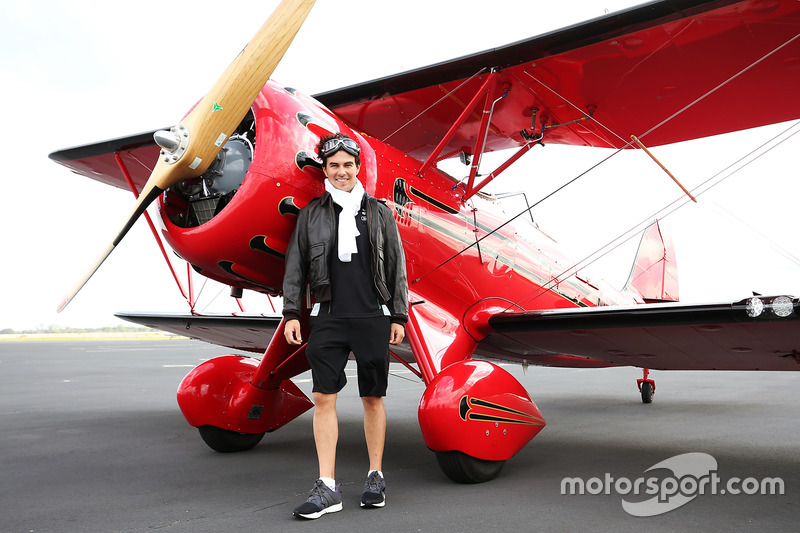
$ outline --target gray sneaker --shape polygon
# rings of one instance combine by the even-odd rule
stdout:
[[[377,471],[371,473],[367,478],[364,491],[362,496],[361,507],[383,507],[385,504],[385,480]]]
[[[342,500],[338,485],[333,491],[321,480],[317,480],[314,487],[310,492],[306,502],[294,509],[293,516],[309,519],[316,519],[324,514],[342,511]]]

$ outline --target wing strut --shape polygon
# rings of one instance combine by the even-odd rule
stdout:
[[[493,91],[496,85],[498,73],[491,72],[481,87],[476,93],[457,119],[433,151],[428,157],[420,168],[418,172],[420,176],[424,175],[430,167],[434,164],[441,153],[458,130],[462,124],[466,121],[484,93]]]
[[[682,190],[693,202],[697,203],[696,199],[680,182],[649,150],[635,135],[631,135],[631,139],[663,170],[667,173],[667,174]]]
[[[511,88],[510,84],[504,84],[504,93],[495,100],[494,96],[498,81],[498,72],[492,71],[482,85],[469,102],[433,151],[424,162],[417,173],[422,176],[437,160],[446,146],[458,130],[473,113],[481,97],[485,97],[478,134],[473,151],[473,160],[463,201],[468,200],[531,149],[537,142],[541,140],[541,136],[531,139],[504,163],[476,185],[475,180],[478,176],[478,172],[495,105],[499,101],[507,96]]]
[[[164,258],[182,296],[189,304],[191,309],[194,310],[194,302],[188,297],[180,280],[177,275],[156,229],[148,212],[146,210],[143,214],[150,228],[156,242]],[[118,151],[114,156],[116,162],[134,196],[138,199],[140,194],[121,156]]]
[[[524,145],[507,160],[491,173],[474,188],[468,187],[467,191],[463,199],[464,202],[470,198],[498,176],[521,157],[524,155],[540,141],[541,137],[530,141]]]
[[[490,123],[496,103],[507,96],[510,90],[510,84],[505,84],[505,91],[500,97],[492,101],[494,95],[496,84],[496,78],[487,88],[485,101],[478,133],[473,151],[473,159],[468,180],[466,192],[468,197],[478,191],[474,187],[474,182],[479,168],[483,153]]]

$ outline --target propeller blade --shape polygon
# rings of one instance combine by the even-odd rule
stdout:
[[[199,176],[208,168],[225,142],[243,119],[260,91],[270,78],[315,3],[315,0],[283,0],[273,13],[200,102],[179,124],[168,132],[156,132],[155,139],[162,148],[161,155],[134,208],[116,237],[84,277],[73,289],[58,308],[59,312],[63,310],[104,262],[148,206],[164,191],[181,180]]]
[[[136,221],[146,209],[149,204],[164,191],[154,186],[148,194],[141,194],[136,203],[125,224],[114,239],[96,261],[93,266],[64,299],[56,310],[60,313],[72,300],[85,285],[102,264],[109,256]]]

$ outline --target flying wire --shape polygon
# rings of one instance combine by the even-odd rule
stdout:
[[[533,80],[554,94],[565,103],[573,108],[581,114],[586,115],[586,112],[554,89],[530,73],[526,70],[522,71]],[[623,148],[629,147],[632,143],[631,141],[626,142],[624,138],[592,116],[592,120],[605,130],[625,144],[624,144]],[[612,147],[614,146],[607,139],[602,139]]]
[[[206,286],[206,284],[209,278],[204,277],[202,286],[201,287],[194,299],[194,305],[196,306],[197,302],[202,294]]]
[[[479,245],[480,242],[494,234],[504,227],[523,215],[524,215],[540,204],[604,163],[609,159],[620,152],[624,148],[620,148],[608,156],[581,173],[549,193],[527,208],[498,226],[458,252],[454,254],[434,267],[424,274],[412,281],[412,284],[417,283],[427,276],[462,254],[473,247]]]
[[[382,142],[387,142],[387,140],[413,122],[423,115],[425,114],[466,84],[486,70],[486,67],[484,67],[464,81],[452,90],[446,93],[438,100],[412,118],[408,120],[393,132],[384,138]]]
[[[210,300],[204,307],[201,311],[201,313],[205,312],[219,297],[225,289],[224,285],[218,291]],[[198,296],[199,298],[199,293]]]
[[[747,66],[693,101],[671,115],[642,134],[638,136],[640,139],[646,136],[695,105],[754,67],[790,44],[800,37],[800,32],[794,36]]]
[[[582,268],[587,267],[633,238],[654,220],[662,220],[690,202],[685,196],[681,196],[666,205],[593,252],[552,278],[547,284],[540,287],[539,292],[531,297],[531,293],[517,300],[514,305],[508,306],[505,312],[515,306],[520,307],[520,301],[533,301],[548,292]],[[716,173],[694,188],[695,196],[699,197],[793,137],[800,132],[800,128],[779,141],[775,141],[800,125],[800,121],[797,121],[738,159]],[[726,211],[722,210],[739,222],[766,240],[786,258],[800,266],[800,259],[749,226],[745,222]]]
[[[461,250],[440,263],[424,274],[413,280],[412,284],[418,282],[473,247],[478,245],[481,241],[490,236],[521,216],[529,212],[543,202],[558,193],[633,144],[633,141],[628,141],[620,148],[543,197],[533,204]],[[641,139],[664,125],[740,76],[793,42],[800,37],[800,32],[761,57],[685,106],[643,133],[637,137]],[[565,102],[581,112],[580,108],[540,81],[526,71],[527,75],[550,90]],[[617,137],[623,140],[618,134],[598,122],[599,125]]]

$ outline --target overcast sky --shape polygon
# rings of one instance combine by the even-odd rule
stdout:
[[[110,241],[133,205],[133,196],[70,173],[46,157],[51,151],[173,125],[204,94],[277,5],[277,1],[243,0],[236,2],[183,1],[93,2],[76,0],[31,2],[10,0],[0,5],[0,93],[3,109],[2,207],[0,213],[3,259],[0,263],[0,328],[22,329],[53,325],[89,327],[118,324],[114,311],[187,311],[187,305],[178,292],[143,220],[138,224],[64,313],[55,314],[56,306]],[[415,68],[513,42],[638,3],[589,0],[568,2],[484,1],[423,2],[319,1],[273,78],[311,94]],[[673,233],[678,248],[682,298],[689,301],[735,300],[757,292],[800,294],[800,269],[786,254],[800,255],[795,229],[798,193],[796,155],[800,141],[794,137],[663,222]],[[620,155],[536,209],[534,215],[545,230],[582,258],[681,195],[666,175],[639,151]],[[696,186],[789,125],[782,125],[654,150],[661,160],[689,187]],[[494,191],[527,189],[533,201],[607,156],[608,151],[547,146],[534,149],[490,188]],[[634,242],[591,267],[619,286],[627,276]],[[199,309],[222,311],[234,309],[227,295],[212,301],[219,288],[205,287]],[[270,312],[263,296],[246,298],[248,312]]]

